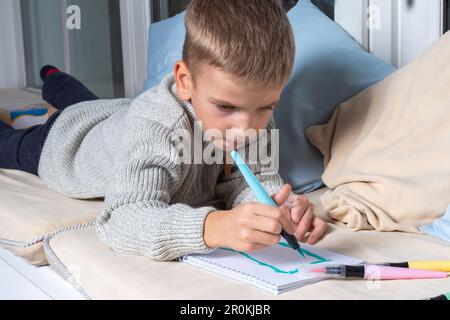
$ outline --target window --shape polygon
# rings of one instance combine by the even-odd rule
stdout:
[[[152,22],[160,21],[171,17],[185,10],[191,0],[152,0],[151,5],[152,18]]]
[[[323,12],[331,19],[334,20],[334,10],[335,0],[312,0],[313,3]],[[292,7],[293,7],[300,1],[298,0],[281,0],[283,1],[283,5],[288,12]]]
[[[151,4],[152,10],[152,22],[157,22],[166,19],[175,15],[186,9],[187,5],[189,4],[190,0],[152,0]],[[326,14],[332,19],[334,19],[334,4],[335,0],[313,0],[313,3],[317,6]],[[289,10],[297,4],[299,0],[282,0],[284,8],[287,10]]]
[[[331,19],[334,20],[335,0],[313,0],[312,2],[323,12]]]
[[[444,33],[450,30],[450,0],[445,0],[444,3],[444,19],[443,17],[444,25]]]
[[[124,82],[121,33],[120,8],[120,0],[21,0],[26,76],[27,86],[31,88],[41,88],[42,83],[39,77],[39,70],[43,65],[51,64],[71,74],[82,82],[100,98],[116,98],[124,96]],[[72,5],[76,5],[80,10],[80,29],[69,30],[66,25],[67,19],[71,16],[71,12],[67,13],[67,8]]]

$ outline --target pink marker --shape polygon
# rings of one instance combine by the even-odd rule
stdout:
[[[417,279],[424,279],[447,278],[448,274],[444,272],[441,272],[425,270],[409,269],[397,267],[393,267],[374,265],[359,265],[355,266],[337,265],[325,265],[321,267],[309,268],[303,269],[304,271],[325,277],[342,279],[355,278],[370,280],[394,280]]]

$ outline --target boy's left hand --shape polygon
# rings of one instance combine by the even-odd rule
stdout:
[[[295,235],[298,241],[310,244],[311,245],[317,243],[327,230],[327,223],[323,220],[315,216],[314,211],[314,206],[306,196],[292,194],[290,185],[285,185],[278,194],[273,197],[278,204],[277,198],[282,198],[286,199],[285,196],[287,192],[291,193],[285,203],[290,209],[291,220],[292,220],[296,227]]]

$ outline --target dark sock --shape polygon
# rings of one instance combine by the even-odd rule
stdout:
[[[61,72],[59,69],[54,66],[50,65],[45,65],[47,66],[42,67],[40,71],[40,77],[45,83],[46,78],[52,74],[56,73]]]

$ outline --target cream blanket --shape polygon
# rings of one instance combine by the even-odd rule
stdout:
[[[330,217],[344,223],[352,230],[375,229],[379,231],[395,231],[418,232],[418,225],[429,222],[443,215],[450,201],[450,33],[448,32],[442,39],[409,65],[401,69],[376,85],[369,88],[338,107],[329,123],[325,125],[312,127],[307,130],[308,139],[324,154],[325,171],[322,178],[324,182],[331,190],[321,196],[320,201]]]

